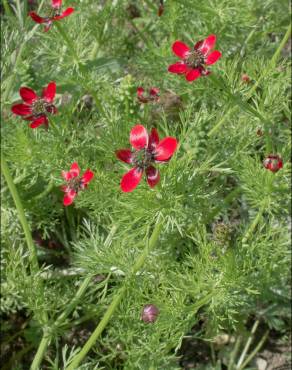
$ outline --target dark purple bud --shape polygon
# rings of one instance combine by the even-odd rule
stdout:
[[[159,312],[158,308],[154,305],[152,304],[148,304],[144,306],[141,315],[141,320],[142,320],[146,323],[154,323],[156,320],[158,316]]]

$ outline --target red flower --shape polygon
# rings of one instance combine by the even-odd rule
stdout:
[[[154,187],[159,182],[160,178],[159,171],[151,164],[157,162],[157,163],[169,161],[173,155],[177,147],[177,140],[172,137],[167,137],[160,141],[157,130],[153,127],[149,136],[144,126],[140,125],[136,125],[131,129],[130,136],[130,142],[135,151],[133,152],[129,149],[123,149],[116,151],[117,158],[126,163],[131,164],[135,167],[124,175],[120,185],[123,192],[132,192],[137,187],[141,180],[144,171],[145,171],[148,184],[150,187]]]
[[[148,94],[145,94],[145,92],[144,88],[140,87],[138,87],[137,90],[137,96],[138,100],[142,103],[155,102],[159,101],[159,89],[155,87],[153,87],[149,90]]]
[[[271,154],[265,158],[263,162],[263,166],[274,173],[278,171],[283,167],[283,163],[282,158],[278,155]]]
[[[15,114],[21,116],[25,120],[32,121],[29,126],[32,128],[36,128],[43,124],[47,127],[48,125],[48,119],[47,117],[48,113],[52,114],[56,114],[57,110],[53,103],[56,91],[56,86],[55,82],[50,82],[47,87],[43,89],[42,95],[40,98],[35,92],[35,91],[27,87],[20,87],[19,93],[23,101],[23,104],[16,104],[11,107],[11,111]]]
[[[249,83],[251,81],[250,77],[246,74],[243,74],[241,77],[242,82]]]
[[[75,161],[71,166],[70,171],[62,171],[62,176],[67,183],[67,185],[62,185],[61,190],[65,192],[64,196],[63,201],[64,206],[69,206],[74,200],[74,199],[80,190],[84,190],[88,185],[88,183],[93,179],[94,173],[90,170],[88,168],[80,178],[80,169],[77,163]]]
[[[42,17],[37,14],[34,12],[29,12],[29,14],[33,20],[37,23],[41,24],[45,24],[45,28],[44,31],[46,32],[50,29],[53,22],[61,19],[68,16],[74,12],[74,8],[70,7],[65,10],[62,13],[61,10],[62,4],[62,0],[51,0],[51,7],[49,11],[49,13],[46,17]]]
[[[175,41],[172,47],[174,54],[178,56],[182,60],[178,62],[169,66],[168,69],[169,72],[177,74],[185,74],[186,80],[190,82],[196,80],[198,77],[207,75],[211,72],[205,69],[205,65],[211,65],[217,62],[217,60],[221,57],[221,53],[217,50],[211,51],[214,47],[216,42],[216,35],[209,35],[205,40],[197,42],[192,51],[187,45],[180,41]]]

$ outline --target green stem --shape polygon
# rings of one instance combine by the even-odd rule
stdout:
[[[31,273],[34,274],[39,272],[39,266],[35,246],[32,238],[31,231],[29,225],[25,216],[24,209],[15,185],[11,176],[6,162],[4,158],[4,154],[2,152],[1,159],[1,168],[3,176],[4,176],[11,194],[13,198],[18,214],[19,220],[22,226],[25,236],[26,241],[29,251],[29,258]]]
[[[241,342],[241,338],[239,335],[236,340],[236,342],[230,356],[230,360],[228,366],[228,370],[234,370],[234,366],[235,358],[238,352]]]
[[[242,240],[242,243],[245,244],[250,237],[251,235],[254,231],[261,218],[265,208],[264,205],[262,205],[259,210],[257,215],[248,229],[244,236]]]
[[[44,333],[38,348],[37,352],[31,365],[30,370],[38,370],[40,369],[40,365],[45,353],[48,346],[51,340],[51,336],[47,330],[44,330]]]
[[[52,326],[49,331],[44,328],[43,336],[32,364],[30,370],[38,370],[47,348],[52,338],[54,333],[64,322],[69,315],[74,309],[77,305],[83,296],[91,280],[91,276],[88,276],[83,282],[77,291],[75,296],[71,302],[58,318],[56,320]],[[109,246],[114,235],[116,231],[117,227],[114,225],[112,228],[105,241],[105,246]],[[101,287],[104,284],[104,280],[100,283]]]
[[[255,348],[250,354],[247,358],[242,364],[238,370],[243,370],[259,351],[262,347],[268,336],[269,332],[270,331],[266,331],[262,338]]]
[[[76,53],[74,44],[72,40],[64,30],[62,26],[59,22],[55,22],[56,28],[57,28],[59,33],[62,37],[67,45],[70,52],[71,52],[74,59],[77,65],[79,65],[79,59],[77,53]]]
[[[74,370],[76,369],[95,343],[96,341],[107,325],[124,296],[127,290],[127,282],[125,282],[123,286],[119,289],[110,305],[96,328],[79,353],[73,357],[71,364],[65,370]],[[155,246],[158,240],[162,226],[162,223],[157,223],[150,238],[149,243],[147,242],[146,246],[144,250],[134,265],[131,273],[128,278],[131,278],[142,267],[144,263],[146,258],[150,252]]]
[[[290,24],[279,46],[273,56],[270,62],[264,72],[259,78],[257,81],[249,91],[247,95],[246,100],[250,98],[257,88],[259,84],[269,70],[274,67],[277,60],[281,51],[285,45],[289,38],[291,33],[291,24]],[[230,114],[234,112],[237,108],[236,106],[231,108],[223,115],[223,116],[215,126],[209,131],[208,136],[210,137],[214,135],[221,127]]]
[[[13,14],[13,13],[9,5],[7,0],[3,0],[3,4],[5,11],[6,15],[10,15],[9,16]]]
[[[249,337],[242,352],[240,357],[236,366],[236,370],[237,369],[241,368],[241,365],[247,352],[248,352],[250,346],[253,340],[254,336],[255,333],[259,324],[259,320],[256,320],[253,326]]]
[[[61,325],[77,305],[80,300],[84,294],[91,280],[91,276],[85,279],[79,288],[75,296],[71,302],[63,312],[57,319],[49,331],[44,330],[44,333],[36,354],[32,363],[30,370],[38,370],[46,351],[48,346],[52,339],[54,332],[57,328],[61,326]]]

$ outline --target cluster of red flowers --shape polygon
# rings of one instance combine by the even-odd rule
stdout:
[[[122,178],[120,185],[123,192],[131,192],[137,187],[145,173],[148,185],[152,188],[159,183],[160,175],[154,164],[167,163],[175,153],[178,143],[174,137],[167,137],[161,140],[160,139],[156,128],[152,128],[149,135],[144,126],[138,124],[130,130],[130,143],[133,149],[121,149],[116,151],[117,159],[133,166]],[[168,67],[168,71],[175,74],[184,74],[187,81],[191,82],[202,76],[206,76],[211,73],[207,67],[217,62],[221,56],[221,51],[213,50],[216,43],[216,36],[212,34],[205,39],[197,42],[192,49],[181,41],[175,41],[172,46],[173,53],[181,60]],[[27,87],[21,87],[19,91],[23,103],[13,105],[11,109],[13,113],[20,116],[25,120],[30,121],[30,128],[36,128],[42,125],[48,127],[48,115],[57,113],[54,101],[56,90],[56,82],[51,82],[43,90],[41,96],[37,95],[35,91]],[[81,177],[79,165],[74,161],[69,171],[62,171],[62,176],[67,183],[60,188],[65,194],[63,200],[64,206],[69,206],[73,202],[79,191],[84,190],[95,175],[88,168]],[[28,14],[37,23],[45,25],[45,32],[49,30],[53,22],[66,17],[74,12],[74,8],[70,7],[61,12],[62,0],[51,0],[51,6],[44,18],[33,11]],[[142,86],[137,88],[137,97],[140,103],[159,103],[159,88],[153,87],[146,92]],[[263,162],[264,168],[276,173],[283,165],[282,160],[278,155],[269,155]],[[161,16],[163,12],[163,1],[160,1],[158,15]],[[242,81],[249,81],[245,74]],[[153,315],[155,316],[159,313],[155,311]]]

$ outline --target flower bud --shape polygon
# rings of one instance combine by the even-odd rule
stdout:
[[[246,83],[249,83],[250,82],[250,78],[247,74],[243,74],[241,78],[242,81]]]
[[[263,166],[267,169],[275,173],[276,172],[283,167],[283,162],[280,156],[271,154],[265,158],[263,162]]]
[[[144,306],[141,315],[141,320],[142,320],[146,323],[154,323],[157,319],[159,312],[158,308],[154,305],[152,304],[148,304]]]

